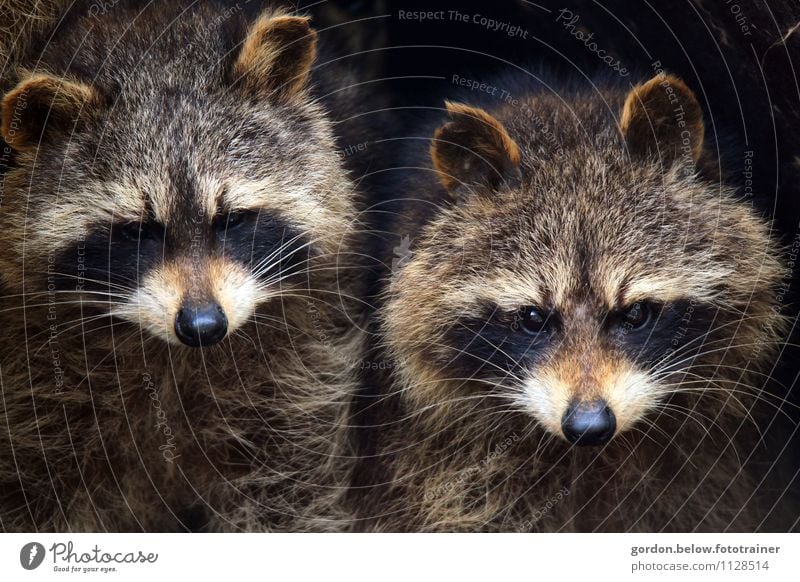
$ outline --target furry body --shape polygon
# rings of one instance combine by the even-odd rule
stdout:
[[[611,82],[582,87],[509,78],[492,84],[507,91],[508,100],[486,98],[475,105],[448,104],[449,117],[417,130],[397,164],[405,173],[382,203],[396,219],[388,225],[395,257],[381,309],[382,351],[373,357],[391,371],[390,377],[373,379],[374,392],[362,402],[361,464],[353,494],[363,530],[393,531],[752,531],[761,527],[768,508],[760,505],[759,477],[747,463],[759,435],[752,425],[765,377],[760,372],[780,337],[781,317],[775,306],[775,291],[784,272],[767,224],[749,208],[737,203],[733,189],[720,184],[703,139],[702,113],[690,91],[677,78],[662,76],[634,90]],[[597,399],[607,404],[617,417],[615,438],[596,448],[577,447],[565,441],[561,427],[571,402]],[[541,333],[523,333],[519,307],[532,305],[545,314]],[[621,325],[637,305],[648,305],[653,317],[638,331]]]
[[[351,361],[359,351],[360,335],[349,314],[358,284],[350,275],[354,187],[341,164],[327,112],[305,87],[314,59],[315,36],[305,21],[256,2],[243,7],[224,2],[162,3],[120,2],[101,14],[83,2],[30,44],[4,89],[4,139],[14,147],[14,163],[4,177],[0,270],[3,278],[0,433],[0,527],[7,531],[136,531],[217,530],[324,531],[344,528],[347,520],[338,503],[348,479],[347,442],[342,432],[354,383]],[[219,344],[197,349],[182,344],[175,335],[175,314],[199,301],[213,301],[224,311],[228,334]]]

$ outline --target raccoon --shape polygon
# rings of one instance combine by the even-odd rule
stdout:
[[[435,121],[433,139],[417,139],[399,159],[394,198],[377,205],[396,218],[388,224],[394,256],[379,315],[383,346],[377,358],[391,374],[374,378],[360,411],[361,461],[352,495],[360,529],[374,531],[754,531],[767,514],[756,506],[760,476],[749,473],[750,452],[758,439],[755,402],[769,400],[760,366],[768,362],[782,334],[783,319],[775,295],[785,271],[768,223],[720,180],[716,149],[706,144],[702,106],[682,80],[662,71],[634,87],[605,79],[591,85],[513,77],[493,84],[501,90],[477,103],[446,102],[446,119]]]
[[[124,1],[102,4],[76,3],[30,45],[2,99],[2,136],[15,155],[3,183],[0,231],[2,413],[0,424],[0,526],[7,531],[325,531],[346,528],[347,516],[339,503],[350,472],[344,427],[354,383],[352,357],[361,347],[361,334],[352,313],[358,282],[351,272],[355,186],[341,161],[324,99],[313,92],[317,38],[308,21],[267,3],[184,2],[154,3]]]

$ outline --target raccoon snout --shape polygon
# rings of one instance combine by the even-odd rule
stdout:
[[[222,307],[214,302],[199,304],[187,303],[178,311],[175,323],[175,333],[179,340],[186,345],[192,347],[204,347],[216,344],[225,337],[228,327],[227,317]]]
[[[573,401],[566,411],[562,420],[562,431],[569,442],[581,446],[597,446],[607,443],[614,435],[616,428],[616,419],[613,412],[604,400],[596,400],[587,402]]]

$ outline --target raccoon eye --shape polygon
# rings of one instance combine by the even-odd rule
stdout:
[[[251,217],[253,213],[249,211],[233,211],[225,215],[220,216],[216,222],[216,228],[221,232],[231,232],[241,227],[246,223],[247,219]]]
[[[156,238],[155,232],[144,223],[140,222],[129,222],[116,227],[122,236],[129,241],[138,242],[148,240],[152,240]]]
[[[638,329],[643,327],[650,321],[652,314],[652,307],[650,303],[642,301],[636,303],[630,308],[622,314],[622,323],[629,329]]]
[[[245,213],[241,212],[234,213],[230,213],[228,216],[227,222],[226,224],[227,230],[233,230],[239,227],[244,223],[245,217]]]
[[[520,327],[529,334],[538,334],[546,328],[548,320],[548,314],[538,308],[530,306],[526,306],[520,309],[515,325],[516,327]]]

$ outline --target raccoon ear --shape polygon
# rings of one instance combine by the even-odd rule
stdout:
[[[19,151],[32,150],[49,137],[56,134],[70,135],[102,105],[102,96],[94,87],[77,81],[61,79],[45,74],[34,74],[21,82],[13,89],[5,95],[2,101],[2,137],[13,148]]]
[[[435,132],[431,146],[431,154],[434,167],[443,186],[455,197],[463,187],[485,185],[494,188],[505,182],[517,177],[521,157],[519,148],[500,121],[484,110],[458,103],[446,102],[446,107],[451,120],[440,127]]]
[[[283,15],[277,16],[266,14],[258,18],[249,30],[232,70],[233,81],[253,96],[287,102],[302,92],[308,83],[313,62],[316,56],[316,32],[309,26],[309,18]]]
[[[662,74],[634,87],[626,97],[621,116],[620,129],[632,154],[638,156],[654,155],[669,163],[685,156],[695,162],[699,159],[703,151],[704,127],[702,109],[694,94],[681,79],[671,75]]]

